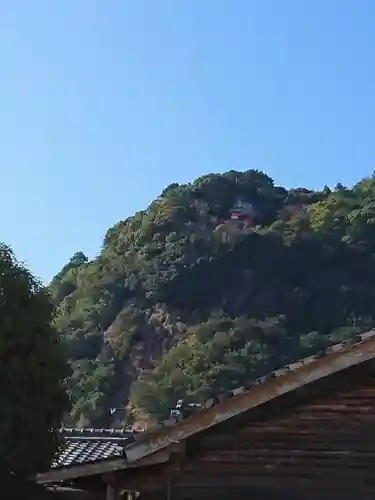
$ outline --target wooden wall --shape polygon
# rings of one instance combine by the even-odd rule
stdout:
[[[250,498],[254,500],[375,500],[375,372],[371,362],[327,378],[253,409],[237,418],[215,426],[181,443],[183,452],[167,463],[124,471],[117,476],[123,488],[135,489],[141,492],[140,500],[244,500]]]
[[[238,498],[252,494],[252,498],[287,499],[359,498],[375,498],[375,378],[368,369],[354,369],[342,376],[331,377],[312,388],[307,388],[299,393],[263,406],[238,422],[221,429],[212,428],[209,432],[190,441],[188,448],[189,454],[176,482],[181,490],[191,490],[194,498],[210,498],[209,490],[221,491],[226,499],[230,490]]]

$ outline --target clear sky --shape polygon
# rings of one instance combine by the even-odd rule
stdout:
[[[316,188],[338,183],[350,184],[374,171],[375,135],[375,0],[0,0],[0,142],[0,178],[2,210],[0,239],[11,245],[34,273],[48,281],[75,252],[82,249],[90,258],[98,253],[107,228],[146,206],[168,183],[190,181],[204,173],[257,167],[287,187],[302,185]]]

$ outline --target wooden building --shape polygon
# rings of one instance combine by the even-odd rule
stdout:
[[[140,500],[196,500],[229,499],[298,500],[375,499],[375,332],[369,332],[360,336],[357,343],[336,345],[320,355],[305,359],[272,373],[250,388],[240,388],[218,401],[208,401],[203,408],[188,418],[175,422],[165,422],[162,428],[137,435],[134,442],[124,447],[123,455],[83,464],[55,468],[39,476],[39,481],[46,484],[74,485],[87,491],[95,492],[95,498],[115,500],[125,493]]]

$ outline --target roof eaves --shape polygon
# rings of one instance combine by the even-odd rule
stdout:
[[[52,484],[60,484],[66,481],[73,481],[78,478],[105,474],[110,472],[114,472],[143,466],[154,465],[168,462],[169,458],[169,450],[162,450],[161,452],[155,454],[150,457],[146,457],[135,464],[127,462],[124,457],[114,457],[95,461],[90,463],[78,464],[56,468],[43,473],[38,474],[36,479],[39,484],[51,485]]]
[[[114,459],[105,459],[90,463],[76,465],[53,469],[44,473],[37,474],[37,482],[40,484],[52,484],[62,482],[68,480],[73,480],[77,478],[92,475],[105,473],[123,469],[129,467],[124,459],[124,458],[119,457]]]

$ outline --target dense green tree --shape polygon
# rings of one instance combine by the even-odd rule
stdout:
[[[339,184],[333,189],[325,186],[321,192],[303,188],[287,189],[278,185],[262,171],[250,170],[205,175],[187,185],[171,184],[144,210],[120,222],[108,230],[99,256],[90,262],[83,256],[73,258],[50,284],[56,308],[54,323],[68,344],[73,374],[69,385],[74,405],[71,421],[105,425],[108,421],[108,407],[128,404],[137,418],[163,418],[178,397],[200,398],[244,384],[274,368],[322,349],[333,342],[352,337],[362,330],[375,327],[375,264],[375,179],[374,175],[349,188]],[[251,217],[244,223],[229,220],[232,207],[242,202],[251,207]]]
[[[47,292],[22,264],[17,261],[10,248],[1,244],[0,249],[0,444],[0,477],[3,492],[11,482],[18,486],[39,471],[48,470],[58,446],[58,439],[56,431],[61,425],[63,414],[68,408],[68,401],[64,383],[68,373],[63,348],[55,331],[51,326],[51,316],[52,310]]]

